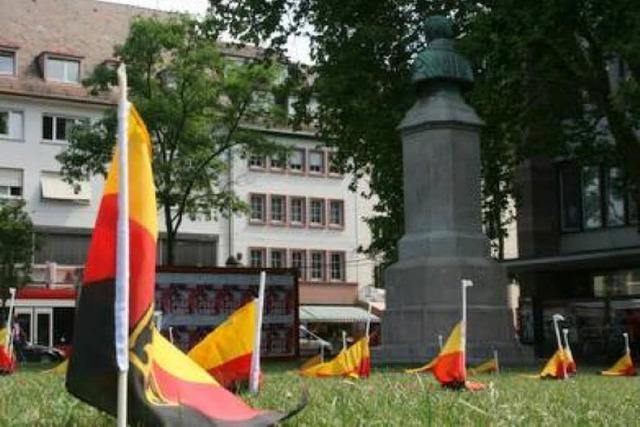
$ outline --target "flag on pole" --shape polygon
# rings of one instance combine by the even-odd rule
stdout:
[[[608,370],[602,372],[601,374],[605,376],[635,376],[637,373],[632,360],[628,333],[622,333],[625,343],[625,354]]]
[[[498,362],[494,356],[492,358],[482,363],[474,368],[469,369],[468,375],[472,376],[482,374],[498,372]]]
[[[327,362],[317,364],[300,371],[300,375],[307,377],[331,377],[336,376],[356,378],[367,378],[370,374],[370,360],[369,339],[365,336],[348,348],[342,351],[333,359]]]
[[[287,417],[282,413],[252,409],[241,400],[216,382],[210,375],[187,356],[162,337],[153,324],[157,227],[157,210],[152,171],[152,151],[150,138],[142,119],[132,105],[128,115],[128,163],[130,263],[128,310],[129,333],[128,422],[132,425],[182,425],[199,426],[222,425],[255,426],[269,425]],[[74,349],[69,364],[66,380],[67,390],[80,399],[115,416],[117,412],[118,365],[116,360],[115,317],[115,292],[118,203],[118,154],[116,149],[106,183],[89,250],[76,314],[74,334]]]
[[[634,365],[630,353],[625,353],[612,367],[607,370],[601,372],[601,375],[606,376],[633,376],[638,375]]]
[[[254,348],[254,337],[256,326],[257,301],[253,300],[237,310],[226,320],[189,351],[188,356],[208,372],[222,385],[226,387],[232,386],[235,382],[249,379],[252,355]]]
[[[424,365],[420,367],[411,369],[407,369],[403,372],[411,374],[418,373],[426,373],[430,372],[437,362],[438,356],[435,356],[431,361]],[[440,351],[442,351],[443,345],[442,339],[442,335],[438,335],[439,352]]]
[[[435,364],[432,369],[433,374],[443,387],[454,388],[460,388],[464,387],[466,379],[465,372],[465,358],[462,337],[462,322],[458,322],[454,328],[447,340],[444,347],[438,356]]]
[[[15,358],[11,351],[8,350],[11,337],[10,336],[10,329],[6,327],[1,329],[0,330],[0,373],[7,374],[14,372],[16,367]]]
[[[558,349],[548,361],[539,376],[544,379],[567,379],[567,371],[569,360],[564,350],[565,349]]]

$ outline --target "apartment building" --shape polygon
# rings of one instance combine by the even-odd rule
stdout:
[[[34,258],[34,283],[19,293],[17,312],[31,341],[49,346],[69,340],[75,294],[73,285],[80,276],[102,192],[103,180],[99,175],[73,188],[63,181],[55,156],[65,148],[72,125],[80,119],[96,120],[115,103],[111,96],[93,96],[80,83],[96,65],[113,60],[113,46],[125,39],[131,19],[136,16],[163,16],[163,12],[94,0],[0,0],[0,170],[0,199],[24,199],[43,243]],[[206,267],[223,266],[232,258],[244,266],[277,267],[297,267],[300,272],[300,303],[305,305],[308,319],[331,322],[350,322],[360,320],[367,314],[357,310],[357,318],[341,318],[339,312],[328,319],[324,306],[357,306],[360,289],[373,284],[373,264],[356,250],[369,244],[370,235],[361,218],[370,212],[369,202],[350,190],[351,177],[340,174],[332,167],[331,154],[311,132],[296,132],[286,129],[264,129],[268,136],[291,148],[288,159],[252,157],[248,159],[230,152],[229,183],[251,208],[250,214],[214,221],[184,220],[177,243],[175,264]],[[240,58],[256,53],[249,50],[235,50],[228,53]],[[165,258],[160,244],[157,264],[163,264]]]

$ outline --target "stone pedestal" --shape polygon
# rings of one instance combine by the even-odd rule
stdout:
[[[507,303],[507,275],[503,267],[489,256],[489,243],[481,228],[480,183],[480,149],[479,132],[483,123],[460,94],[460,86],[473,80],[468,63],[453,50],[449,40],[435,39],[419,58],[414,77],[419,92],[417,101],[399,126],[403,142],[405,221],[405,234],[399,242],[399,261],[386,270],[386,307],[382,328],[382,345],[373,355],[374,361],[383,363],[404,362],[417,364],[427,361],[438,352],[437,335],[446,337],[461,317],[461,279],[470,279],[475,283],[468,291],[467,353],[469,362],[490,358],[493,349],[498,349],[501,362],[509,364],[532,360],[530,352],[522,349],[516,341],[512,318]],[[453,57],[441,58],[447,48]]]

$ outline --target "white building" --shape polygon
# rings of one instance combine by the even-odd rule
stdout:
[[[155,14],[150,10],[89,0],[39,0],[35,2],[0,0],[0,169],[0,198],[23,198],[44,244],[35,255],[34,285],[20,294],[17,312],[32,340],[47,345],[60,344],[65,328],[56,327],[57,322],[68,324],[72,317],[73,297],[68,290],[84,261],[102,192],[103,179],[98,176],[74,189],[62,181],[55,156],[65,148],[70,125],[78,118],[97,119],[114,104],[110,97],[90,95],[79,82],[98,64],[111,60],[114,45],[123,42],[132,16]],[[370,203],[348,189],[351,177],[332,173],[329,153],[311,133],[269,129],[269,136],[295,149],[286,164],[275,159],[261,158],[244,159],[234,155],[230,177],[235,190],[253,209],[249,217],[239,216],[215,221],[185,221],[181,227],[176,250],[176,264],[221,267],[230,256],[240,259],[245,266],[300,267],[300,303],[312,305],[355,305],[358,301],[358,287],[373,285],[373,263],[357,252],[357,248],[368,246],[370,237],[362,218],[370,213]],[[162,248],[157,259],[162,264]]]

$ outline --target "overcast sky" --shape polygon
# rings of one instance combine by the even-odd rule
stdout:
[[[100,0],[116,3],[120,3],[129,4],[137,6],[151,8],[174,11],[186,12],[198,15],[203,15],[206,11],[209,3],[208,0]],[[295,61],[301,61],[310,64],[309,47],[308,39],[303,37],[290,37],[287,44],[288,54],[291,59]]]

